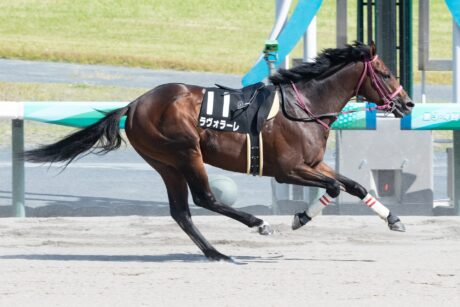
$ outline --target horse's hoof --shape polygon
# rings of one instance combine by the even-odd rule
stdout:
[[[264,221],[262,224],[263,225],[258,226],[258,231],[260,235],[272,235],[274,232],[274,230],[271,225]]]
[[[205,254],[206,258],[211,261],[219,261],[234,262],[232,258],[223,254],[222,254],[216,250],[210,250],[212,251],[207,251]]]
[[[311,220],[311,218],[307,216],[306,212],[304,211],[304,212],[295,214],[292,223],[292,230],[296,230],[300,228],[306,224]]]
[[[397,222],[392,224],[388,224],[390,230],[395,231],[401,232],[405,232],[406,230],[406,229],[403,223],[399,221]]]
[[[404,224],[400,221],[399,217],[398,217],[394,215],[390,212],[389,216],[387,218],[388,226],[390,230],[394,231],[405,232],[406,230]]]

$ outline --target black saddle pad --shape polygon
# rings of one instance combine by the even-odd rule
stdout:
[[[229,131],[241,133],[254,133],[258,134],[261,130],[266,120],[272,106],[275,94],[275,90],[274,86],[252,87],[255,89],[254,98],[245,90],[245,95],[241,95],[242,91],[234,91],[228,88],[214,87],[207,88],[203,99],[198,121],[199,127],[222,131]],[[249,101],[244,101],[245,97],[251,97],[251,103],[248,104]]]

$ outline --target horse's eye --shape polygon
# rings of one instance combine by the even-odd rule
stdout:
[[[390,75],[386,74],[383,74],[382,77],[383,80],[386,81],[389,79],[390,79]]]

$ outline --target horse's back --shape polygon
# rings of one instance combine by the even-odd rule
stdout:
[[[237,171],[244,171],[246,160],[246,144],[245,135],[209,130],[198,127],[198,119],[205,89],[198,86],[175,83],[160,85],[141,96],[131,104],[125,126],[127,136],[131,144],[144,158],[148,158],[171,165],[185,162],[189,159],[188,155],[199,154],[204,162],[220,167]]]
[[[169,83],[157,87],[147,92],[139,97],[131,103],[128,116],[127,129],[134,129],[138,126],[145,128],[152,125],[161,128],[167,127],[167,123],[172,120],[178,120],[181,122],[188,120],[196,121],[201,103],[203,95],[201,87],[177,83]]]

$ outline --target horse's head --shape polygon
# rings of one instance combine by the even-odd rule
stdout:
[[[370,46],[370,58],[363,61],[364,67],[362,74],[356,89],[356,94],[363,96],[369,101],[375,102],[378,106],[378,109],[393,113],[397,117],[402,117],[409,114],[414,106],[414,104],[411,99],[402,87],[396,78],[381,59],[377,56],[376,51],[375,44],[372,42]]]

